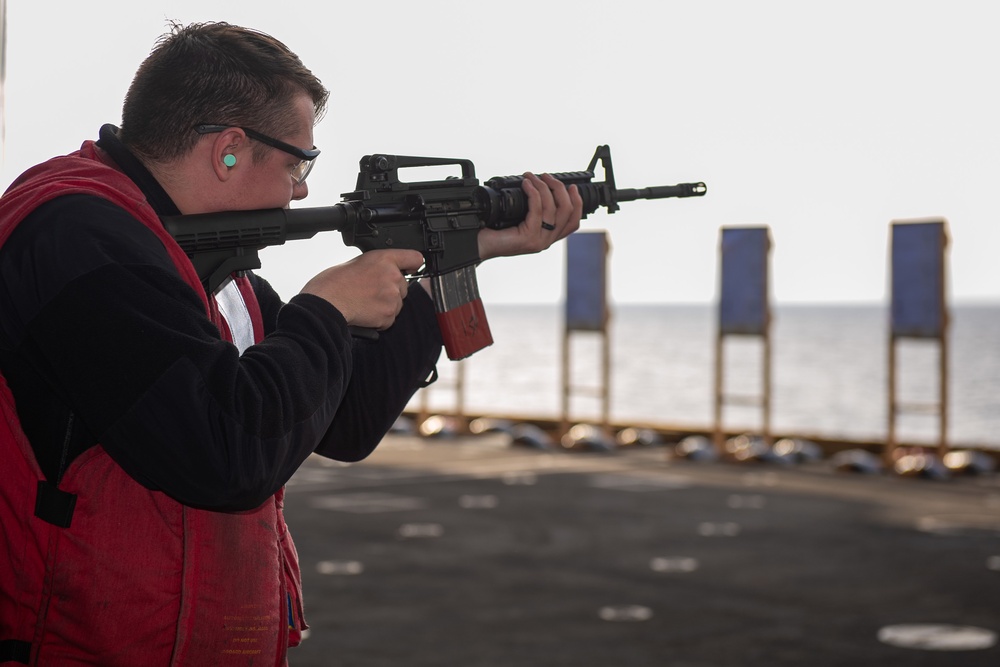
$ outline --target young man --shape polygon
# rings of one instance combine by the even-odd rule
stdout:
[[[329,92],[287,47],[265,34],[221,23],[176,27],[140,67],[124,102],[121,129],[108,125],[76,153],[40,164],[18,179],[0,201],[0,381],[0,503],[5,567],[0,573],[0,659],[28,664],[175,665],[285,664],[286,647],[298,644],[303,621],[298,562],[281,514],[283,485],[311,452],[351,462],[369,455],[437,362],[441,343],[430,298],[419,285],[409,285],[402,275],[423,264],[419,251],[377,250],[321,272],[285,305],[258,276],[235,276],[206,296],[188,259],[160,225],[158,216],[284,207],[308,195],[307,175],[319,152],[313,145],[313,125],[324,111]],[[577,229],[583,207],[578,192],[549,177],[527,176],[524,187],[530,212],[517,228],[480,232],[480,258],[540,251]],[[347,325],[380,329],[379,341],[353,342]]]

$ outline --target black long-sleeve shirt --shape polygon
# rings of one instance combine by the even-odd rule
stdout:
[[[343,316],[329,303],[313,295],[298,295],[284,305],[264,279],[250,277],[264,317],[266,339],[240,354],[207,319],[197,293],[181,279],[161,243],[151,231],[120,208],[96,196],[69,195],[41,205],[18,226],[0,250],[0,369],[13,392],[21,421],[47,479],[57,482],[75,457],[98,442],[133,479],[191,506],[228,511],[254,508],[279,489],[312,451],[341,460],[360,460],[372,451],[437,361],[441,343],[429,297],[414,285],[395,324],[375,342],[351,339]],[[124,150],[106,126],[99,142],[141,188],[160,215],[176,214],[176,208],[150,174]]]

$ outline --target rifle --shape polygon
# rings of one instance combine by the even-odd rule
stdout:
[[[438,320],[448,357],[453,360],[464,358],[493,343],[478,289],[474,267],[479,263],[478,234],[482,227],[501,229],[519,224],[527,214],[527,199],[521,187],[522,176],[494,177],[480,186],[471,160],[374,154],[362,158],[355,192],[343,194],[343,202],[325,207],[239,211],[162,217],[165,228],[190,258],[208,294],[213,293],[231,273],[260,268],[258,250],[291,240],[306,239],[325,231],[341,231],[344,243],[365,252],[376,249],[401,248],[420,250],[425,257],[424,268],[412,278],[429,277]],[[611,214],[619,209],[619,202],[657,198],[702,196],[708,191],[704,183],[686,183],[637,189],[616,189],[609,146],[599,146],[586,171],[551,174],[568,186],[576,183],[583,200],[583,218],[603,205]],[[459,166],[462,177],[407,183],[399,180],[399,170],[406,167]],[[594,183],[596,162],[601,162],[606,180]],[[353,331],[357,336],[378,337],[374,332]]]

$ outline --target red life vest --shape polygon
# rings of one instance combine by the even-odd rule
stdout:
[[[46,481],[19,422],[12,394],[0,375],[0,523],[3,527],[0,561],[0,662],[46,665],[196,665],[285,665],[286,647],[297,645],[306,626],[302,618],[300,577],[297,556],[282,516],[282,491],[255,510],[235,513],[215,512],[186,507],[162,493],[145,489],[117,466],[100,445],[93,446],[71,463],[58,487]],[[190,261],[164,229],[139,189],[90,141],[79,152],[36,166],[15,182],[0,202],[0,245],[27,214],[44,202],[61,195],[84,193],[104,197],[142,221],[159,237],[184,280],[203,296],[202,286]],[[237,281],[257,341],[263,336],[260,311],[246,278]],[[229,340],[233,339],[214,299],[204,297],[206,313]]]

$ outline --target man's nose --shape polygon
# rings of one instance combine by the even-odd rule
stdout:
[[[305,199],[308,195],[308,184],[303,182],[304,183],[296,183],[293,188],[292,200],[300,200]]]

